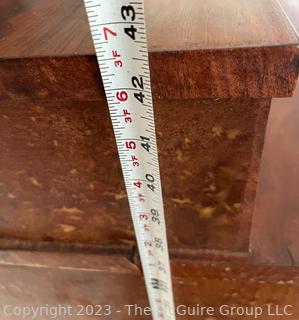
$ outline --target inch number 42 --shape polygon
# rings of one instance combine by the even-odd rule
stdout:
[[[134,88],[143,90],[144,88],[143,78],[141,77],[139,78],[135,76],[133,76],[131,82],[132,80],[132,86],[133,84]],[[134,93],[134,97],[141,103],[143,104],[145,95],[144,95],[142,91],[141,91],[137,93]]]

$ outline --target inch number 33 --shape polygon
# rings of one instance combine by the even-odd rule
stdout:
[[[136,14],[135,10],[133,6],[129,5],[130,6],[122,6],[121,9],[121,13],[123,20],[128,21],[135,21],[136,15]],[[135,35],[137,31],[133,24],[129,27],[125,27],[124,30],[124,31],[131,39],[135,40],[136,39]]]

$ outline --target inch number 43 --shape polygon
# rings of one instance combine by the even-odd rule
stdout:
[[[121,15],[123,19],[123,20],[127,21],[131,21],[131,22],[135,21],[136,17],[136,13],[134,7],[130,5],[128,6],[122,6],[121,9]],[[124,28],[124,32],[133,40],[135,41],[136,38],[135,35],[137,31],[136,27],[132,24],[130,27],[126,27]]]

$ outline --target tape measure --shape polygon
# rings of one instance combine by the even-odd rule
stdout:
[[[104,86],[115,136],[130,206],[131,213],[140,254],[153,319],[175,319],[173,296],[164,214],[157,149],[156,140],[147,45],[143,1],[109,0],[84,0],[96,53]]]

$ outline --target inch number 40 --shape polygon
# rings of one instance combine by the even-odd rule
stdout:
[[[154,184],[155,180],[154,176],[150,174],[146,174],[146,179],[148,183],[147,182],[147,186],[151,191],[155,192],[155,186]]]

